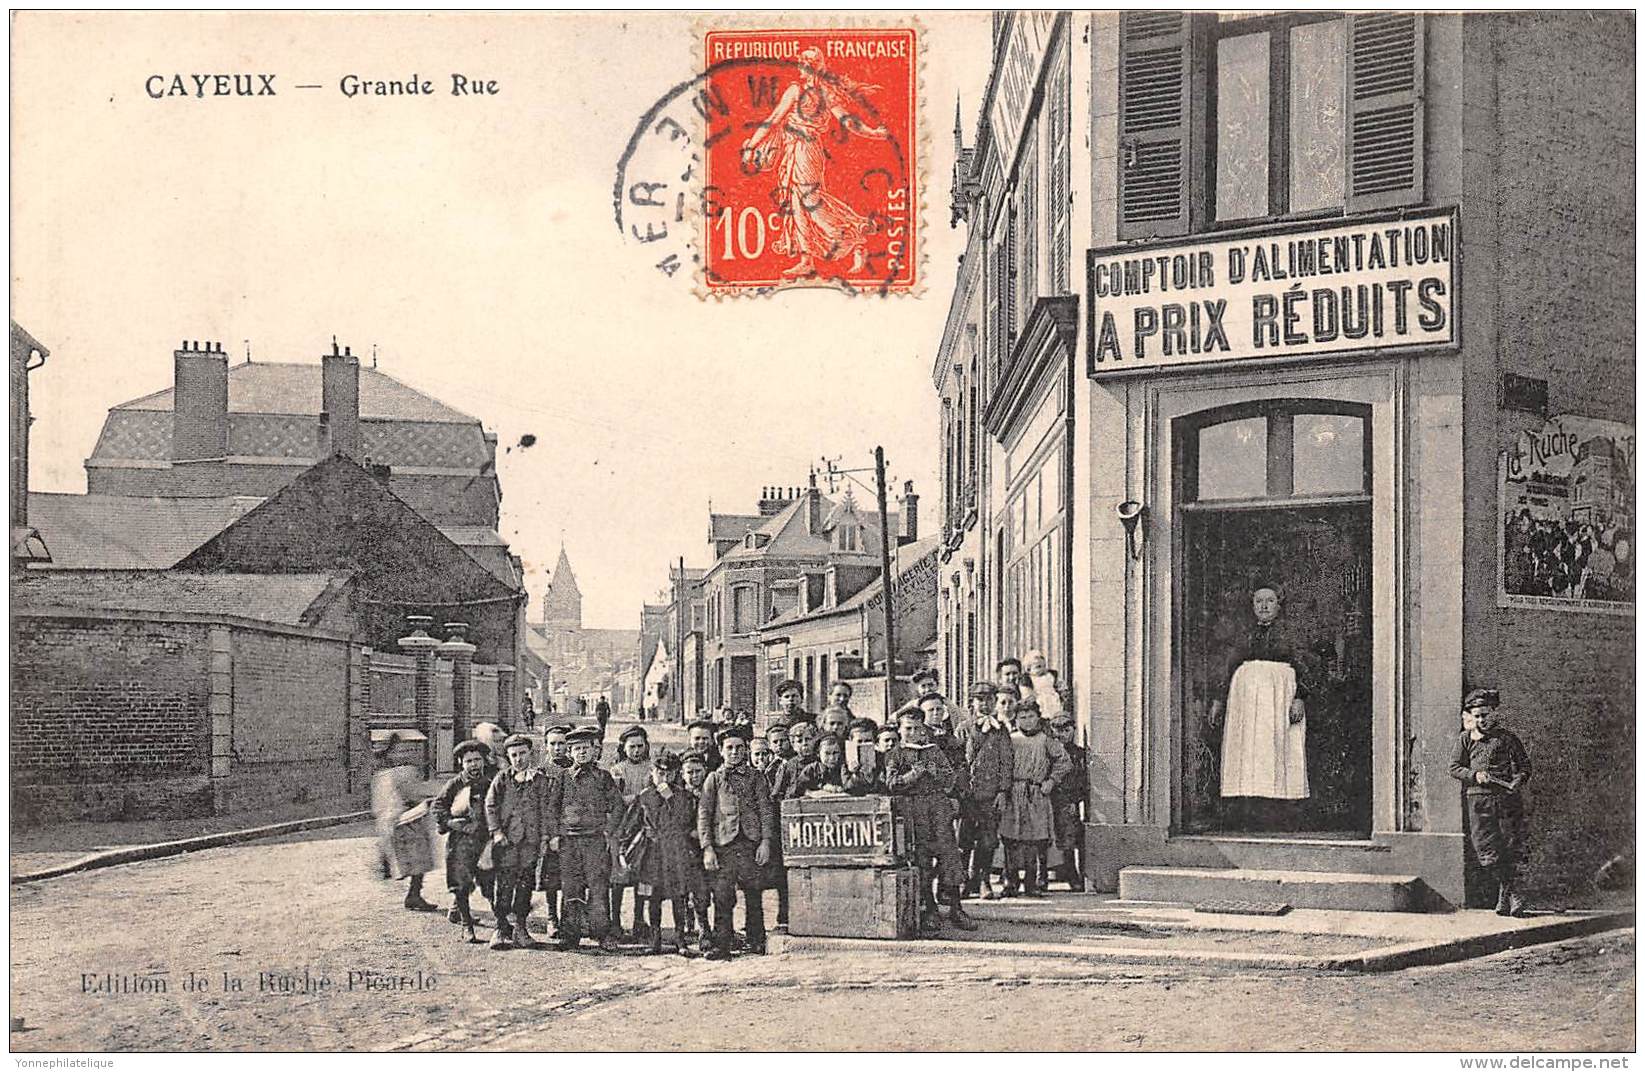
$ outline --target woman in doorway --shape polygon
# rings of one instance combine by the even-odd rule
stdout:
[[[1306,800],[1310,795],[1306,755],[1306,699],[1309,694],[1305,646],[1282,619],[1283,598],[1275,585],[1265,583],[1252,590],[1252,622],[1231,644],[1225,660],[1223,699],[1212,700],[1210,715],[1213,725],[1226,718],[1222,740],[1221,795],[1225,801],[1225,826],[1236,829],[1272,830],[1295,826],[1294,808],[1273,802]]]

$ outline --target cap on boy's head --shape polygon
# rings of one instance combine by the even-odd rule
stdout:
[[[901,707],[894,715],[899,721],[912,720],[923,724],[925,720],[925,711],[919,704],[908,704]]]
[[[863,731],[875,736],[879,731],[879,724],[871,718],[861,717],[854,720],[847,728],[848,732]]]
[[[648,741],[648,736],[645,729],[637,725],[629,727],[622,732],[619,737],[619,742],[624,742],[632,737],[637,737]]]
[[[1500,694],[1497,689],[1474,689],[1468,694],[1463,703],[1463,710],[1483,707],[1495,708],[1500,706]]]
[[[745,726],[738,724],[733,724],[721,730],[717,739],[722,743],[729,739],[735,738],[747,743],[750,738],[749,730]]]
[[[707,757],[699,750],[692,749],[685,752],[681,757],[680,761],[682,766],[689,764],[707,765]]]
[[[503,746],[505,751],[518,745],[525,745],[528,749],[534,747],[534,741],[530,736],[522,733],[516,733],[508,736],[504,741]]]
[[[1014,657],[1007,657],[999,661],[996,666],[996,671],[1002,670],[1009,666],[1021,670],[1023,665],[1020,660]]]
[[[919,698],[915,703],[915,706],[923,707],[927,704],[947,705],[945,699],[939,694],[934,693]]]
[[[776,686],[775,694],[779,696],[789,693],[795,693],[802,696],[804,695],[804,686],[797,680],[790,678],[782,681]]]
[[[1000,683],[996,685],[994,690],[996,697],[1003,694],[1010,697],[1014,700],[1020,698],[1022,690],[1015,686],[1005,683]]]
[[[672,772],[682,768],[682,760],[680,756],[665,749],[658,754],[653,760],[653,768],[665,772]]]
[[[1068,728],[1074,728],[1075,722],[1072,716],[1065,714],[1061,714],[1051,720],[1049,724],[1052,729],[1057,730]]]
[[[467,754],[478,754],[488,760],[491,756],[490,749],[484,744],[476,740],[464,740],[454,749],[453,756],[455,762],[460,765]]]
[[[1014,710],[1019,713],[1026,713],[1031,712],[1036,715],[1041,714],[1041,710],[1037,700],[1030,696],[1024,699],[1019,699],[1014,706]]]
[[[992,700],[998,690],[993,683],[984,681],[975,683],[968,689],[970,698]]]
[[[768,733],[774,729],[788,730],[791,724],[787,717],[777,716],[772,718],[766,723],[765,732]]]
[[[554,734],[569,735],[574,729],[573,725],[569,723],[561,722],[545,727],[545,734]]]
[[[595,744],[599,742],[601,736],[597,728],[584,726],[576,728],[567,734],[568,743],[573,744],[584,743]]]
[[[929,680],[933,683],[938,682],[938,674],[934,669],[926,668],[919,671],[913,675],[912,681],[916,686],[923,681]]]
[[[710,719],[698,719],[689,723],[686,728],[692,730],[701,728],[709,730],[712,733],[718,730],[720,724]]]

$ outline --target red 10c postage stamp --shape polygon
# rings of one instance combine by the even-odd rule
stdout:
[[[713,30],[705,36],[705,83],[697,108],[708,122],[703,141],[702,281],[710,293],[761,292],[796,286],[824,286],[885,294],[913,290],[920,268],[917,118],[918,39],[913,27],[882,29],[798,30]]]

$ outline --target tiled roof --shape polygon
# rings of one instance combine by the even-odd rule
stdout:
[[[17,579],[12,586],[12,606],[17,609],[56,607],[93,610],[147,611],[225,615],[287,625],[307,624],[317,619],[348,581],[347,575],[331,573],[295,574],[196,574],[157,570],[112,570],[62,571],[32,571]]]
[[[710,541],[740,539],[747,531],[759,529],[770,519],[763,515],[715,514],[710,513]]]
[[[228,368],[230,413],[317,415],[322,411],[322,366],[318,363],[244,362]],[[374,368],[362,367],[359,371],[360,416],[365,420],[390,420],[424,422],[477,423],[476,419],[452,408]],[[173,388],[168,388],[116,406],[115,411],[173,411]]]
[[[806,613],[800,613],[798,607],[764,624],[763,629],[787,625],[803,620],[824,617],[859,609],[881,591],[882,579],[877,577],[858,592],[846,600],[831,607],[816,609]],[[934,537],[913,542],[893,551],[894,563],[899,578],[908,572],[939,545]]]
[[[485,463],[492,453],[478,421],[372,368],[360,368],[361,453],[375,461],[396,466],[475,468]],[[320,456],[321,366],[317,364],[246,362],[229,368],[229,454],[311,460]],[[110,409],[90,460],[166,461],[170,458],[174,389],[170,387]]]
[[[163,569],[170,567],[264,500],[252,497],[174,498],[71,494],[34,492],[29,495],[29,523],[39,531],[51,553],[50,569]]]

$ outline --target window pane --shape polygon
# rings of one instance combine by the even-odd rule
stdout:
[[[1267,451],[1266,418],[1261,416],[1225,422],[1202,429],[1199,434],[1198,500],[1256,498],[1267,495],[1266,455]]]
[[[1270,94],[1269,34],[1264,33],[1222,38],[1217,44],[1217,175],[1216,214],[1219,221],[1263,216],[1268,213]]]
[[[1293,213],[1340,207],[1345,204],[1344,107],[1346,69],[1345,20],[1338,19],[1291,28],[1290,34],[1291,50],[1290,91],[1290,208]]]
[[[1365,492],[1364,463],[1364,422],[1361,417],[1305,413],[1294,415],[1294,490],[1300,495],[1337,494],[1356,494]]]

